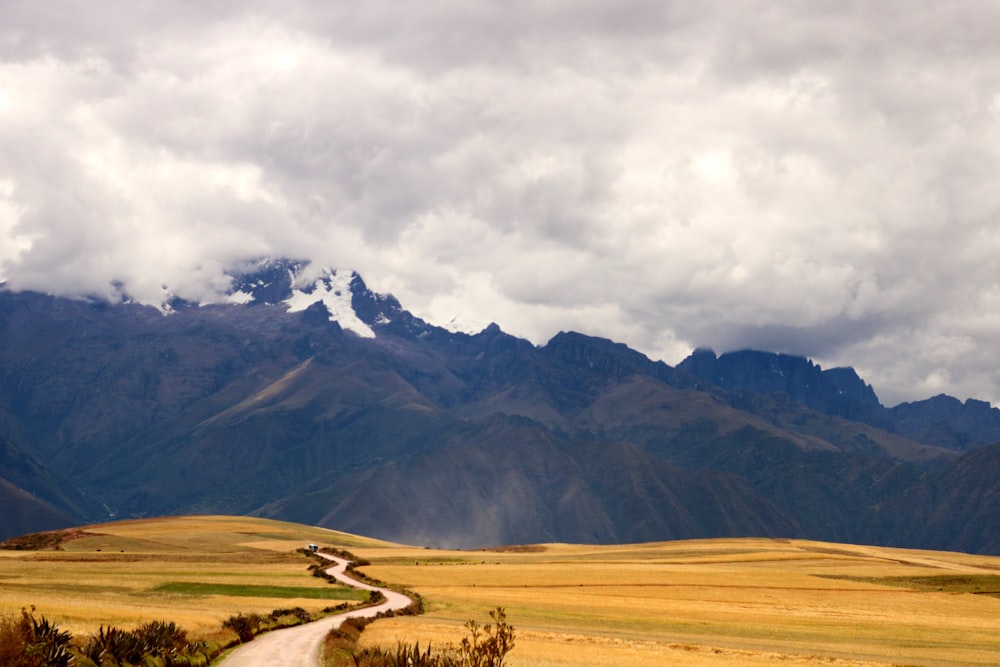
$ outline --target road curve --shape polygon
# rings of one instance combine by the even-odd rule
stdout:
[[[240,646],[219,663],[217,667],[314,667],[319,664],[320,652],[323,640],[330,630],[339,627],[343,621],[349,618],[372,618],[381,612],[403,609],[412,602],[409,598],[395,591],[366,584],[349,577],[345,573],[349,561],[327,554],[318,554],[335,563],[325,571],[343,584],[365,590],[379,590],[387,600],[379,605],[344,612],[302,625],[262,634],[250,642]]]

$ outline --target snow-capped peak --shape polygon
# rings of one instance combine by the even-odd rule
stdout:
[[[354,277],[354,272],[342,272],[323,270],[322,275],[312,283],[296,288],[297,276],[292,275],[292,295],[283,301],[288,307],[288,312],[299,312],[318,302],[323,303],[329,313],[329,320],[337,322],[344,329],[366,338],[375,338],[375,332],[358,317],[352,306],[352,298],[351,283]]]
[[[472,335],[478,334],[488,327],[490,323],[468,315],[460,314],[452,318],[441,327],[453,333],[462,333]]]
[[[352,289],[355,279],[360,280],[353,271],[341,271],[319,267],[306,260],[267,257],[249,261],[234,270],[232,287],[226,298],[226,303],[247,305],[280,304],[286,306],[289,313],[301,312],[317,303],[322,303],[329,314],[329,320],[337,322],[341,328],[362,337],[373,338],[375,334],[371,327],[359,317],[354,308],[354,296]]]

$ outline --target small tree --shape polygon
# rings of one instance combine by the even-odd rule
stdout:
[[[507,622],[504,608],[498,607],[488,613],[496,625],[486,624],[481,626],[474,620],[469,620],[464,624],[470,634],[463,639],[459,647],[459,659],[462,667],[503,667],[507,653],[514,647],[515,631]]]

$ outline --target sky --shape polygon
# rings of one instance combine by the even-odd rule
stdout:
[[[436,324],[495,321],[506,331],[540,344],[562,329],[609,337],[674,365],[698,346],[722,351],[749,348],[806,355],[825,367],[853,365],[887,406],[943,393],[1000,402],[1000,30],[1000,3],[989,0],[766,1],[510,0],[503,3],[439,0],[422,3],[278,0],[145,2],[0,0],[0,275],[13,288],[159,304],[168,293],[204,302],[218,301],[231,285],[226,270],[251,257],[286,256],[360,273],[373,290],[394,294],[408,310]]]

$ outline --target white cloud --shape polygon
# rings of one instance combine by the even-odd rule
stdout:
[[[888,403],[935,391],[1000,400],[997,306],[1000,190],[995,181],[1000,154],[1000,50],[993,35],[1000,9],[986,1],[947,5],[882,1],[855,6],[792,2],[706,3],[513,2],[506,5],[275,2],[256,0],[239,10],[203,3],[38,3],[10,1],[0,33],[0,272],[16,287],[114,296],[120,284],[139,299],[161,299],[164,286],[188,298],[209,299],[225,286],[223,268],[234,260],[268,253],[291,255],[361,272],[374,289],[393,292],[416,314],[444,323],[455,317],[491,322],[540,342],[562,328],[614,337],[673,364],[694,346],[776,348],[858,367]]]

